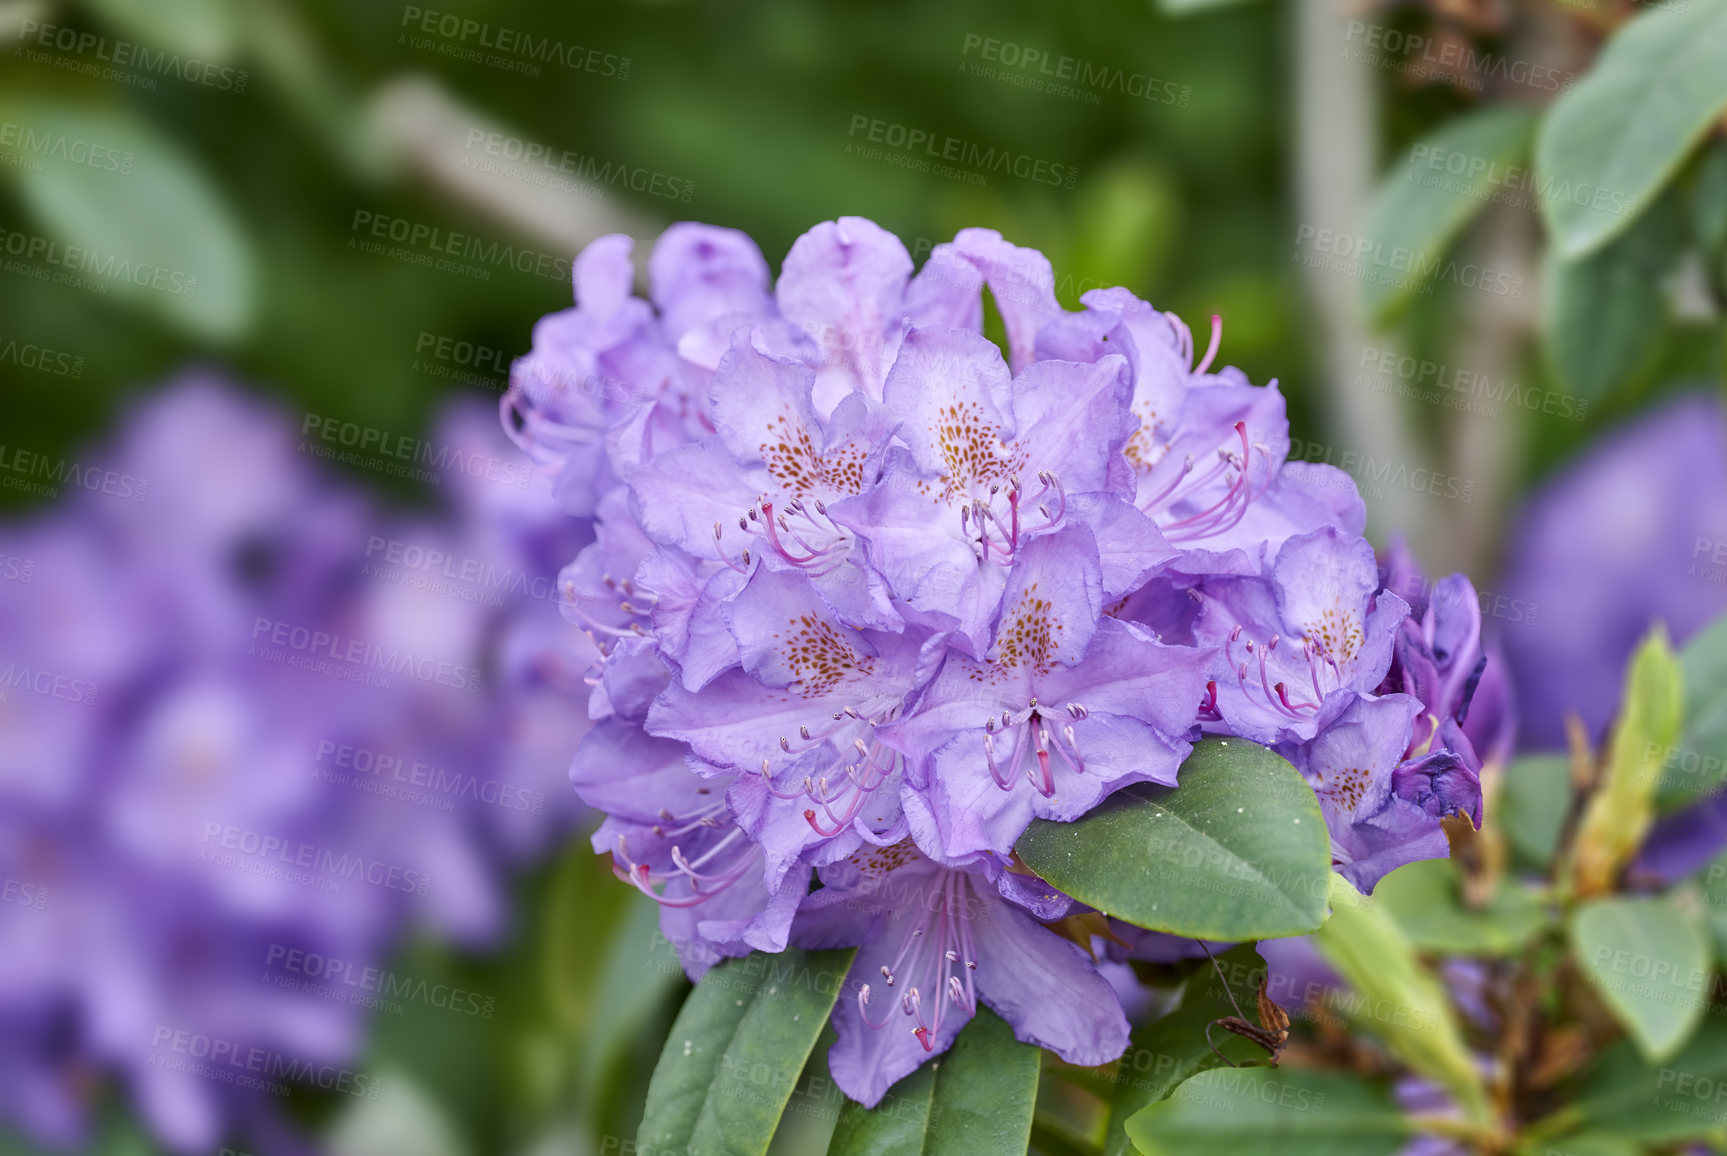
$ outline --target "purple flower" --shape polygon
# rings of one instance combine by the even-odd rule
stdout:
[[[552,635],[536,654],[517,629],[526,619],[557,626],[553,603],[526,592],[583,535],[542,493],[538,511],[478,490],[435,519],[389,516],[312,465],[287,417],[202,374],[184,379],[138,406],[102,463],[133,482],[133,498],[83,490],[23,525],[0,528],[7,580],[1,582],[0,875],[31,902],[0,904],[0,1070],[8,1078],[0,1114],[55,1142],[77,1143],[104,1076],[123,1087],[152,1134],[173,1151],[211,1151],[231,1136],[288,1151],[296,1128],[273,1096],[199,1075],[175,1043],[267,1056],[283,1068],[357,1064],[363,1025],[360,1006],[324,997],[282,960],[307,954],[363,972],[378,965],[411,920],[479,945],[497,933],[503,916],[499,860],[517,861],[576,817],[562,796],[524,825],[491,802],[557,775],[582,727],[579,678],[560,684],[547,655],[581,639]],[[543,755],[526,744],[520,687],[541,672],[557,706],[538,715]],[[455,568],[433,572],[406,560],[431,551]],[[468,431],[494,448],[502,435],[470,421]],[[492,600],[485,574],[509,571]]]
[[[1501,766],[1510,755],[1516,731],[1516,715],[1504,661],[1495,644],[1483,637],[1479,596],[1467,576],[1454,573],[1429,584],[1406,546],[1401,541],[1393,543],[1381,572],[1384,586],[1409,602],[1411,613],[1399,628],[1393,664],[1379,693],[1407,692],[1424,704],[1422,740],[1430,736],[1447,720],[1456,724],[1466,742],[1466,757],[1479,769],[1474,753],[1485,750],[1486,761]]]
[[[768,853],[770,883],[776,884],[790,862],[802,857],[818,865],[847,856],[865,842],[886,846],[906,834],[900,808],[901,756],[885,743],[879,729],[897,720],[928,675],[943,638],[908,632],[898,634],[849,628],[807,575],[758,569],[730,605],[729,620],[742,662],[693,693],[672,681],[651,706],[646,725],[650,733],[686,741],[698,759],[746,773],[732,790],[739,821]]]
[[[909,333],[883,391],[901,447],[889,456],[880,485],[832,510],[834,518],[865,540],[870,566],[884,577],[895,598],[917,612],[950,616],[975,652],[981,650],[1016,553],[1039,536],[1076,522],[1110,498],[1130,497],[1128,470],[1120,450],[1132,428],[1121,359],[1110,357],[1094,365],[1047,361],[1034,363],[1013,377],[993,344],[972,332],[930,327]]]
[[[1127,1045],[1128,1025],[1114,991],[1081,947],[1043,927],[1030,911],[1004,896],[1008,872],[983,858],[968,866],[942,867],[904,843],[868,851],[821,870],[822,887],[806,900],[794,928],[794,940],[805,948],[860,947],[833,1014],[838,1039],[829,1053],[829,1070],[846,1095],[873,1108],[894,1082],[949,1046],[982,1001],[1010,1023],[1019,1039],[1052,1050],[1068,1062],[1088,1067],[1117,1059]]]
[[[865,1103],[948,1044],[982,999],[1026,1038],[1088,1065],[1119,1055],[1126,1027],[1113,989],[1074,943],[1038,925],[1063,916],[1072,901],[1010,866],[1013,845],[1033,818],[1071,822],[1127,783],[1178,785],[1178,770],[1200,728],[1282,744],[1328,799],[1338,860],[1367,886],[1393,862],[1430,853],[1441,816],[1480,808],[1473,756],[1459,729],[1478,675],[1474,623],[1443,606],[1407,629],[1408,606],[1381,586],[1354,485],[1330,468],[1291,462],[1283,397],[1232,370],[1210,371],[1220,334],[1197,363],[1187,328],[1121,289],[1089,294],[1077,315],[1059,309],[1047,260],[986,230],[963,230],[916,274],[901,242],[867,220],[821,223],[794,243],[769,300],[760,258],[735,236],[683,226],[659,242],[650,265],[657,311],[629,297],[625,241],[607,238],[582,255],[577,310],[543,323],[514,390],[524,438],[596,516],[595,539],[560,576],[566,615],[585,626],[603,658],[589,675],[591,730],[571,770],[580,797],[609,816],[594,840],[619,875],[662,903],[662,926],[694,976],[718,958],[786,945],[863,945],[836,1023],[835,1080]],[[617,374],[634,402],[604,406],[539,389],[535,379],[557,364]],[[1372,698],[1391,673],[1444,705],[1421,737],[1413,724],[1423,705],[1405,693]],[[1006,327],[1005,352],[982,335],[986,285]],[[1372,769],[1352,788],[1345,757]]]
[[[696,980],[719,958],[784,950],[791,921],[808,886],[809,866],[786,864],[770,889],[763,846],[749,838],[734,817],[726,795],[736,775],[698,772],[687,765],[684,744],[651,737],[620,718],[597,724],[582,744],[570,777],[584,801],[609,815],[593,837],[595,852],[612,854],[615,874],[661,905],[661,932],[677,947],[687,973]]]
[[[711,430],[705,387],[713,364],[703,364],[703,350],[727,344],[730,320],[767,317],[766,266],[753,242],[735,231],[684,223],[666,231],[649,262],[658,314],[648,302],[630,295],[634,276],[630,238],[610,235],[593,243],[578,257],[573,273],[577,307],[543,318],[535,327],[532,351],[516,362],[504,408],[506,428],[554,477],[557,495],[570,513],[589,516],[626,467],[641,459],[644,447],[662,448],[702,437]]]
[[[951,650],[939,675],[906,720],[886,729],[884,738],[905,753],[912,770],[906,803],[913,833],[927,852],[951,863],[985,851],[1006,854],[1034,816],[1069,822],[1118,788],[1138,781],[1174,785],[1205,686],[1209,657],[1204,651],[1163,645],[1136,627],[1101,614],[1102,578],[1094,544],[1086,529],[1076,526],[1038,538],[1017,551],[991,644],[980,661]]]
[[[1216,647],[1220,657],[1208,728],[1267,744],[1314,738],[1328,702],[1374,691],[1390,668],[1395,636],[1409,609],[1398,596],[1380,589],[1373,552],[1366,542],[1329,526],[1286,540],[1265,577],[1221,577],[1200,586],[1200,613],[1192,628],[1195,639]]]
[[[1482,799],[1477,769],[1451,746],[1429,751],[1432,735],[1412,747],[1413,724],[1424,705],[1410,695],[1396,694],[1376,698],[1342,694],[1329,698],[1319,716],[1316,738],[1280,749],[1314,786],[1331,835],[1334,865],[1365,895],[1392,869],[1417,859],[1447,857],[1450,849],[1439,820],[1460,812],[1480,826]],[[1467,749],[1466,743],[1442,729],[1440,735]]]
[[[1208,373],[1220,346],[1221,320],[1214,317],[1210,344],[1196,365],[1191,331],[1175,315],[1159,311],[1122,288],[1089,291],[1082,299],[1086,310],[1049,323],[1038,337],[1041,356],[1091,361],[1117,353],[1128,357],[1132,387],[1132,412],[1140,421],[1123,449],[1135,476],[1134,505],[1151,519],[1184,559],[1172,568],[1185,574],[1257,574],[1286,538],[1328,525],[1358,537],[1365,525],[1365,508],[1351,481],[1331,466],[1286,461],[1290,445],[1284,401],[1275,383],[1256,388],[1234,367]]]
[[[1532,749],[1563,749],[1565,714],[1575,712],[1598,738],[1617,709],[1625,665],[1636,644],[1656,621],[1664,622],[1676,646],[1727,608],[1727,418],[1718,399],[1692,394],[1667,403],[1592,448],[1527,500],[1509,537],[1509,557],[1497,592],[1506,611],[1499,631],[1520,704],[1522,745]]]

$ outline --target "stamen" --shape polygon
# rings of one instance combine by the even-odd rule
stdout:
[[[1214,314],[1211,319],[1212,333],[1205,355],[1193,371],[1196,375],[1205,373],[1208,369],[1220,346],[1222,325],[1221,316]]]

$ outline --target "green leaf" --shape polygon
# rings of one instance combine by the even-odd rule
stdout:
[[[1706,255],[1715,254],[1727,241],[1727,141],[1717,139],[1706,148],[1700,161],[1691,195],[1692,227],[1693,235]]]
[[[1147,1156],[1379,1156],[1398,1150],[1409,1138],[1411,1127],[1383,1089],[1342,1073],[1282,1068],[1225,1069],[1204,1072],[1184,1082],[1168,1099],[1144,1109],[1127,1122],[1127,1132],[1138,1149]]]
[[[1676,745],[1660,752],[1662,800],[1669,803],[1692,802],[1716,789],[1727,776],[1727,616],[1721,617],[1693,636],[1679,654],[1684,689],[1683,734]]]
[[[1420,950],[1462,955],[1511,954],[1520,948],[1547,924],[1548,916],[1540,900],[1525,888],[1507,878],[1486,908],[1472,909],[1462,902],[1455,866],[1449,859],[1429,859],[1409,863],[1391,872],[1376,885],[1372,899],[1389,911],[1412,945]]]
[[[969,1156],[973,1153],[1018,1153],[1027,1151],[1041,1068],[1041,1050],[1017,1041],[1011,1028],[987,1007],[981,1007],[946,1054],[928,1062],[895,1085],[873,1111],[848,1100],[842,1109],[828,1150],[829,1156],[901,1156]]]
[[[1264,748],[1241,739],[1209,739],[1197,744],[1181,769],[1179,790],[1143,784],[1122,789],[1080,820],[1068,824],[1034,820],[1016,847],[1022,860],[1037,874],[1078,900],[1138,926],[1196,938],[1233,941],[1304,934],[1323,921],[1330,868],[1329,837],[1312,788],[1289,763]]]
[[[1544,869],[1552,857],[1570,798],[1570,761],[1565,754],[1538,754],[1523,757],[1512,762],[1504,775],[1496,809],[1488,816],[1505,831],[1514,850],[1533,868]]]
[[[1569,929],[1573,952],[1579,967],[1651,1063],[1668,1059],[1683,1045],[1702,1019],[1707,1003],[1707,988],[1713,974],[1710,945],[1699,923],[1665,900],[1650,898],[1608,898],[1580,906],[1574,914]]]
[[[1345,878],[1335,875],[1331,915],[1313,938],[1314,945],[1348,983],[1365,997],[1354,1016],[1366,1029],[1383,1039],[1406,1065],[1446,1087],[1470,1119],[1483,1122],[1491,1115],[1479,1071],[1464,1041],[1444,988],[1417,960],[1413,946],[1390,914],[1375,900],[1364,899]]]
[[[1165,15],[1176,18],[1194,15],[1217,9],[1236,6],[1248,2],[1248,0],[1155,0],[1159,9]]]
[[[224,63],[234,50],[235,20],[232,7],[221,0],[152,0],[145,4],[122,0],[82,0],[127,35],[171,53],[194,59],[203,64]]]
[[[195,158],[161,135],[146,121],[120,108],[37,98],[0,108],[7,118],[51,141],[66,141],[66,157],[74,155],[73,142],[85,142],[75,155],[102,159],[77,164],[51,148],[40,167],[8,168],[28,209],[55,244],[31,262],[55,274],[75,278],[91,291],[151,312],[199,338],[225,342],[241,336],[252,319],[255,302],[254,260],[241,224]]]
[[[1567,390],[1586,401],[1595,401],[1626,385],[1648,370],[1658,358],[1670,320],[1664,281],[1673,271],[1681,251],[1682,231],[1677,213],[1668,200],[1613,243],[1585,257],[1569,259],[1554,249],[1544,261],[1544,280],[1547,290],[1540,323],[1546,360]]]
[[[1126,1156],[1134,1151],[1126,1130],[1126,1122],[1145,1107],[1162,1099],[1187,1078],[1225,1063],[1207,1043],[1206,1029],[1214,1020],[1237,1014],[1214,968],[1208,965],[1187,980],[1178,1009],[1138,1028],[1119,1063],[1103,1156]],[[1266,973],[1265,965],[1252,947],[1243,945],[1216,958],[1243,1009],[1252,1009],[1259,983]],[[1212,1032],[1220,1051],[1234,1063],[1266,1058],[1264,1051],[1247,1040],[1222,1030]]]
[[[1362,281],[1361,291],[1365,312],[1376,323],[1387,323],[1413,297],[1459,232],[1493,200],[1496,186],[1505,185],[1526,161],[1535,123],[1534,111],[1523,105],[1497,103],[1453,120],[1413,145],[1401,164],[1392,168],[1381,181],[1370,208],[1364,234],[1385,254],[1409,256],[1411,276]]]
[[[349,1098],[331,1124],[325,1142],[330,1156],[466,1156],[470,1150],[454,1123],[448,1118],[443,1106],[407,1073],[397,1068],[378,1073],[379,1096]]]
[[[742,959],[725,961],[711,968],[681,1009],[653,1074],[637,1145],[651,1151],[686,1151],[699,1156],[761,1156],[767,1149],[804,1064],[831,1011],[856,949],[809,952],[793,950],[771,955],[758,952]]]
[[[1642,1156],[1643,1150],[1636,1142],[1609,1134],[1592,1132],[1568,1135],[1558,1140],[1531,1140],[1516,1149],[1517,1156]]]
[[[600,957],[589,991],[584,1025],[579,1034],[579,1085],[586,1101],[591,1104],[634,1033],[640,1029],[682,981],[682,971],[670,942],[660,934],[658,905],[630,890],[620,923],[609,929],[605,946],[596,951],[590,939],[589,954]]]
[[[1603,50],[1588,75],[1551,107],[1544,121],[1537,144],[1538,183],[1549,228],[1559,256],[1575,259],[1595,250],[1627,228],[1635,215],[1647,209],[1727,104],[1727,4],[1697,3],[1649,11],[1627,23]]]
[[[1653,799],[1661,778],[1664,755],[1679,739],[1684,701],[1682,668],[1668,645],[1665,629],[1658,624],[1646,637],[1629,662],[1619,718],[1615,725],[1604,780],[1590,800],[1579,830],[1574,867],[1574,885],[1579,895],[1601,894],[1611,890],[1621,868],[1641,844],[1653,819]]]
[[[1698,1135],[1720,1124],[1725,1105],[1714,1098],[1727,1077],[1727,1024],[1710,1016],[1681,1051],[1659,1067],[1647,1064],[1633,1044],[1626,1042],[1609,1049],[1576,1090],[1568,1106],[1535,1127],[1540,1134],[1549,1136],[1573,1127],[1656,1142]]]
[[[1722,852],[1714,857],[1708,864],[1693,875],[1690,883],[1677,890],[1675,894],[1685,894],[1693,886],[1698,890],[1690,893],[1701,900],[1701,917],[1712,940],[1715,959],[1727,961],[1727,852]]]

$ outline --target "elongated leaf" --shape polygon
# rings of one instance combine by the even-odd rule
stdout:
[[[679,1013],[651,1081],[637,1144],[649,1151],[674,1151],[725,1156],[761,1156],[767,1149],[804,1064],[831,1011],[855,949],[810,952],[791,950],[774,955],[755,953],[740,960],[727,960],[709,970]]]
[[[14,173],[22,198],[45,235],[31,240],[30,263],[87,291],[142,308],[205,340],[232,340],[245,332],[256,304],[252,252],[237,217],[192,157],[135,115],[117,108],[38,98],[0,106],[0,112],[42,141],[41,165],[0,168],[0,175]]]
[[[1669,320],[1664,284],[1680,255],[1681,225],[1670,202],[1665,202],[1629,232],[1587,257],[1568,259],[1556,251],[1550,252],[1543,268],[1547,290],[1540,330],[1547,360],[1567,390],[1585,400],[1596,401],[1635,380],[1653,364],[1665,339]]]
[[[1410,1136],[1409,1126],[1383,1089],[1340,1073],[1287,1069],[1243,1068],[1206,1071],[1187,1080],[1166,1100],[1145,1108],[1126,1123],[1127,1134],[1145,1156],[1371,1156],[1394,1153]]]
[[[1608,898],[1587,904],[1576,910],[1569,929],[1574,954],[1581,969],[1651,1063],[1671,1057],[1687,1040],[1704,1014],[1712,968],[1711,946],[1699,922],[1665,900],[1650,898]]]
[[[1207,1027],[1215,1020],[1237,1014],[1215,969],[1208,967],[1188,978],[1178,1009],[1137,1029],[1119,1064],[1103,1156],[1129,1156],[1134,1150],[1126,1130],[1127,1121],[1147,1106],[1165,1098],[1175,1087],[1199,1072],[1222,1066],[1224,1062],[1207,1042]],[[1264,963],[1251,946],[1241,946],[1219,956],[1217,961],[1243,1009],[1251,1012],[1260,979],[1267,973]],[[1220,1029],[1212,1032],[1219,1051],[1233,1063],[1265,1059],[1265,1052],[1247,1040]]]
[[[1240,739],[1199,742],[1181,769],[1178,790],[1141,784],[1122,790],[1073,824],[1034,821],[1016,847],[1025,863],[1050,883],[1083,902],[1139,926],[1209,940],[1240,940],[1305,934],[1323,921],[1330,866],[1329,838],[1313,790],[1289,763],[1262,747]]]
[[[1678,742],[1684,701],[1683,674],[1678,661],[1669,647],[1664,628],[1657,626],[1645,639],[1629,663],[1620,716],[1614,730],[1605,780],[1591,799],[1578,834],[1573,881],[1579,895],[1599,894],[1610,890],[1618,872],[1642,843],[1654,815],[1653,800],[1661,777],[1663,754]]]
[[[830,1156],[966,1156],[973,1153],[1023,1153],[1028,1146],[1040,1074],[1040,1049],[1018,1042],[1009,1026],[986,1007],[981,1007],[947,1053],[927,1063],[895,1085],[873,1111],[849,1100],[843,1107],[828,1151]]]
[[[1695,3],[1648,11],[1626,25],[1606,46],[1588,75],[1550,109],[1541,130],[1536,155],[1546,218],[1559,256],[1574,259],[1595,250],[1627,228],[1636,214],[1646,210],[1727,103],[1727,4]]]
[[[1422,950],[1455,954],[1508,954],[1518,949],[1547,924],[1548,917],[1540,902],[1524,888],[1506,879],[1490,903],[1480,910],[1465,906],[1459,893],[1455,866],[1448,858],[1412,862],[1388,874],[1376,887],[1372,898],[1390,912],[1412,945]]]
[[[1400,163],[1394,164],[1381,181],[1370,208],[1365,235],[1387,259],[1410,270],[1410,276],[1362,281],[1363,304],[1369,317],[1383,324],[1417,292],[1427,273],[1438,267],[1452,241],[1494,198],[1518,195],[1509,190],[1521,185],[1535,124],[1533,111],[1519,104],[1490,105],[1452,121],[1413,145]]]
[[[1392,916],[1377,903],[1363,899],[1342,876],[1335,876],[1331,916],[1312,939],[1322,954],[1365,999],[1356,1017],[1364,1028],[1383,1039],[1408,1066],[1444,1086],[1470,1118],[1484,1122],[1490,1114],[1479,1070],[1463,1041],[1457,1020],[1442,985],[1418,962],[1413,947]]]

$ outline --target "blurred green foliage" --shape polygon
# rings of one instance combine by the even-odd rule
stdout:
[[[418,267],[350,248],[357,211],[573,256],[452,195],[377,127],[375,96],[408,75],[430,76],[481,125],[563,150],[665,174],[694,187],[688,203],[606,187],[603,208],[627,207],[658,225],[690,217],[749,231],[775,267],[797,235],[817,221],[848,213],[870,216],[899,234],[918,258],[964,225],[987,225],[1050,254],[1066,305],[1092,285],[1122,283],[1185,315],[1202,335],[1210,312],[1226,312],[1224,356],[1261,381],[1278,376],[1301,403],[1310,372],[1298,288],[1287,261],[1284,15],[1271,4],[1234,5],[1175,21],[1141,1],[1061,7],[1034,3],[643,3],[567,6],[476,0],[430,4],[185,0],[151,6],[91,0],[83,4],[11,3],[0,18],[0,117],[30,127],[72,119],[99,137],[110,123],[131,125],[139,171],[109,178],[107,205],[69,205],[53,172],[0,166],[0,228],[75,244],[104,226],[161,234],[178,224],[222,250],[184,258],[197,266],[241,263],[224,278],[205,273],[195,308],[162,292],[52,285],[13,271],[0,273],[0,335],[84,357],[83,377],[68,381],[7,367],[9,423],[40,452],[68,452],[101,429],[118,401],[192,361],[217,362],[297,408],[415,435],[450,387],[414,366],[421,333],[472,342],[510,358],[526,350],[533,320],[571,302],[568,281],[502,268],[483,280]],[[846,154],[854,116],[881,120],[1078,169],[1072,190],[992,172],[983,188]],[[989,40],[1123,73],[1095,102],[976,76]],[[446,55],[504,31],[594,51],[592,71],[541,59],[535,75]],[[122,41],[232,70],[202,84],[131,60],[119,80],[80,74],[73,66],[106,63]],[[139,174],[171,164],[179,183],[209,190],[207,207]],[[490,32],[425,36],[426,17],[472,20]],[[102,40],[88,50],[60,52],[66,31]],[[1137,75],[1154,98],[1129,96],[1124,79]]]

